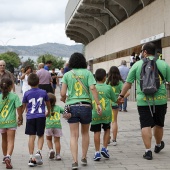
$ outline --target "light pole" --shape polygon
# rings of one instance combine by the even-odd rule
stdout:
[[[4,47],[6,53],[6,51],[8,42],[11,40],[15,39],[17,38],[11,38],[7,40],[5,44],[4,41],[0,40],[0,43],[1,41]]]

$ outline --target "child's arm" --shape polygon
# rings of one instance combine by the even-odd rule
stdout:
[[[46,117],[49,115],[50,115],[51,111],[51,108],[50,101],[46,101],[47,110]]]
[[[17,108],[18,118],[18,126],[22,125],[23,123],[23,117],[22,106],[21,106]]]

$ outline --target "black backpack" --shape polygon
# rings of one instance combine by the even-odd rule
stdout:
[[[151,96],[153,99],[154,102],[154,95],[158,90],[160,86],[161,83],[160,76],[163,82],[164,80],[163,75],[161,73],[158,69],[156,64],[157,58],[154,57],[153,61],[148,58],[143,58],[143,63],[140,76],[140,85],[141,91],[145,94],[147,102],[148,102],[150,108],[149,99],[148,101],[148,96]],[[151,113],[152,115],[152,110]],[[151,108],[150,109],[151,111]]]

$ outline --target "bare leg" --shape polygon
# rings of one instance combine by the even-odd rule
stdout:
[[[151,127],[144,127],[146,128],[142,128],[141,133],[142,131],[142,138],[146,149],[150,149],[151,147],[152,134],[152,130]]]
[[[6,156],[7,154],[7,132],[5,133],[0,134],[2,135],[2,147],[3,155]]]
[[[60,144],[60,137],[54,137],[55,148],[56,150],[56,154],[60,154],[61,145]]]
[[[52,136],[46,136],[47,144],[49,149],[53,149]]]
[[[156,144],[160,144],[162,140],[163,136],[163,127],[157,126],[155,126],[154,129],[154,135],[156,143]]]
[[[117,118],[118,114],[118,109],[113,109],[114,122],[113,120],[112,124],[113,138],[113,140],[116,140],[117,136],[118,128]]]
[[[29,140],[28,144],[29,152],[30,155],[33,155],[34,151],[34,144],[36,136],[34,135],[29,135]]]
[[[110,140],[110,129],[108,129],[104,132],[103,141],[103,145],[106,149],[107,148],[109,140]]]
[[[17,131],[13,130],[7,130],[7,155],[10,155],[11,156],[13,152],[14,146],[15,136],[15,132]]]
[[[38,150],[42,150],[44,142],[44,135],[42,136],[38,136]]]
[[[78,164],[78,145],[79,131],[79,123],[69,123],[70,129],[70,147],[74,162],[77,162]]]
[[[81,124],[81,128],[82,138],[82,158],[86,158],[89,145],[89,139],[90,141],[89,134],[89,125],[91,124]]]
[[[100,136],[101,132],[94,132],[94,138],[95,150],[98,151],[100,150]]]

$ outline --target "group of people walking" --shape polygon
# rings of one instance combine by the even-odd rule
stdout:
[[[137,83],[137,105],[143,141],[146,149],[142,158],[149,160],[153,159],[151,149],[152,129],[154,126],[154,136],[156,142],[154,152],[158,153],[164,148],[165,144],[163,140],[163,131],[165,116],[167,108],[167,101],[166,88],[164,83],[161,84],[159,89],[154,95],[154,100],[149,100],[149,105],[145,96],[140,87],[140,73],[142,68],[143,60],[141,60],[135,63],[129,71],[124,69],[113,66],[111,67],[107,76],[106,71],[101,68],[97,69],[94,76],[87,68],[86,58],[80,53],[73,53],[69,60],[69,71],[64,74],[61,81],[62,85],[60,95],[61,95],[61,99],[65,104],[65,108],[62,108],[56,104],[56,99],[55,95],[49,91],[47,91],[48,87],[44,85],[40,75],[44,78],[44,66],[39,65],[41,70],[36,73],[31,73],[28,77],[26,72],[24,76],[26,77],[30,89],[24,92],[22,103],[17,94],[12,93],[11,91],[14,87],[13,82],[10,76],[4,76],[5,72],[1,74],[0,81],[1,94],[0,95],[0,131],[2,135],[2,149],[4,157],[3,160],[5,163],[7,169],[12,169],[11,158],[14,146],[14,142],[16,127],[22,125],[23,119],[23,112],[26,111],[26,123],[25,134],[29,135],[28,148],[29,146],[29,160],[28,165],[32,167],[43,164],[42,154],[41,154],[44,142],[44,133],[46,134],[47,144],[49,148],[49,159],[54,159],[61,160],[60,151],[60,138],[62,135],[62,128],[60,120],[60,114],[62,114],[69,124],[70,132],[70,148],[73,158],[72,169],[78,169],[78,148],[79,130],[81,127],[82,145],[82,150],[81,165],[87,165],[87,155],[89,144],[89,130],[94,133],[94,142],[95,148],[93,161],[99,161],[101,158],[101,154],[106,160],[110,158],[108,146],[109,142],[116,146],[117,142],[118,124],[117,119],[118,115],[118,111],[123,109],[119,105],[125,102],[132,84],[136,79]],[[170,82],[170,67],[164,60],[157,60],[156,64],[159,70],[162,74],[166,82]],[[153,60],[155,51],[154,43],[147,43],[142,46],[142,53],[143,57]],[[36,153],[34,156],[34,144],[36,136],[38,136],[38,144]],[[102,146],[100,146],[100,137],[102,128],[104,130]],[[1,65],[5,65],[4,61],[0,61],[0,72],[1,70]],[[122,67],[126,65],[126,61],[122,60]],[[16,121],[16,111],[17,109],[18,117]],[[53,136],[54,138],[54,148],[52,141]],[[49,80],[49,76],[45,78]],[[127,111],[125,107],[123,111]],[[110,130],[110,129],[112,129],[112,135]]]

